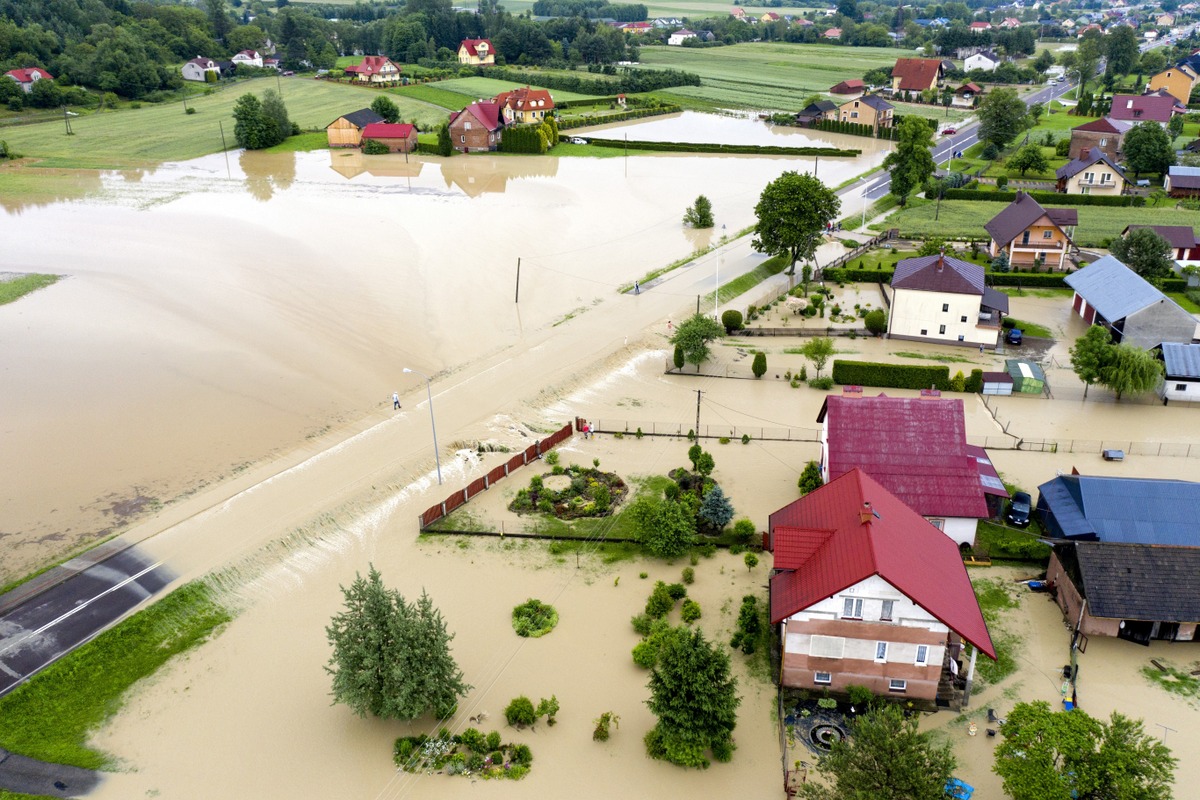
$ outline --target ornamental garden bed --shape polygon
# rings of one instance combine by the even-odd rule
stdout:
[[[609,516],[629,492],[627,485],[616,473],[599,471],[598,467],[587,468],[577,465],[564,467],[554,464],[552,472],[532,477],[529,487],[520,490],[507,509],[519,514],[530,513],[545,513],[562,520]]]

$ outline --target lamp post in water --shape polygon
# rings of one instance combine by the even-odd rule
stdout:
[[[440,457],[438,451],[436,432],[436,425],[434,416],[430,386],[430,378],[422,372],[406,367],[402,369],[402,373],[412,373],[417,374],[425,379],[427,388],[427,395],[429,403],[435,460],[437,467],[438,484],[442,485],[442,477],[440,469]]]

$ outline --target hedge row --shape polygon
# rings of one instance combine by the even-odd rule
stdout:
[[[950,386],[949,367],[944,365],[934,366],[892,364],[869,362],[835,360],[833,364],[832,377],[837,384],[911,389],[915,390],[933,388],[949,392]]]
[[[558,118],[558,125],[561,130],[628,120],[646,117],[680,112],[682,107],[674,105],[667,105],[654,108],[645,108],[598,116],[586,116],[569,119]]]
[[[795,147],[738,145],[711,143],[686,143],[603,139],[589,138],[589,144],[602,147],[619,148],[629,147],[643,150],[677,152],[807,156],[836,157],[855,157],[861,154],[861,150],[824,147]]]
[[[1047,191],[1030,190],[1025,193],[1040,203],[1056,205],[1085,206],[1144,206],[1145,198],[1128,195],[1107,196],[1099,195],[1073,195]],[[1017,191],[985,191],[961,188],[944,190],[941,197],[946,200],[960,200],[994,202],[1010,202],[1015,199]]]
[[[877,130],[871,125],[835,120],[822,120],[814,121],[812,127],[823,131],[870,137],[874,138]],[[878,138],[891,139],[892,135],[889,128],[878,128]]]
[[[503,152],[526,154],[545,154],[549,146],[549,141],[546,135],[546,126],[540,125],[527,124],[510,126],[505,129],[498,149]]]
[[[1070,288],[1065,282],[1066,273],[1054,273],[1012,272],[1004,273],[985,271],[985,284],[992,286],[1018,286],[1024,288]],[[878,269],[834,268],[823,270],[823,276],[825,280],[844,283],[858,282],[879,283],[890,283],[895,269]],[[1163,292],[1184,292],[1188,286],[1185,278],[1171,278],[1160,281],[1158,287]]]

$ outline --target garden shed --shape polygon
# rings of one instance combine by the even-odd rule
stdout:
[[[1025,360],[1010,359],[1005,362],[1007,374],[1012,378],[1012,393],[1040,394],[1044,391],[1045,383],[1045,374],[1039,365]]]
[[[982,394],[987,395],[993,395],[1008,396],[1013,393],[1014,379],[1008,372],[984,372],[982,376],[983,380],[982,390]]]

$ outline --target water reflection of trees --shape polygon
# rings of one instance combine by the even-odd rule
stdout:
[[[11,214],[19,214],[28,209],[79,199],[100,193],[103,189],[103,173],[95,170],[35,170],[31,172],[21,167],[7,167],[0,171],[0,207]]]
[[[267,153],[251,151],[242,151],[239,157],[239,165],[244,175],[247,189],[251,196],[260,201],[269,201],[277,190],[286,190],[294,183],[296,175],[296,154],[292,152],[278,153]]]
[[[475,197],[486,192],[505,192],[508,179],[536,177],[557,177],[558,158],[546,156],[511,156],[507,157],[471,155],[450,157],[442,162],[442,174],[447,187],[456,186],[468,196]]]

